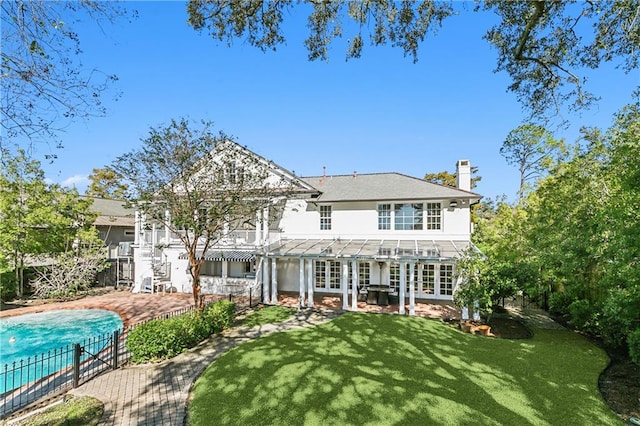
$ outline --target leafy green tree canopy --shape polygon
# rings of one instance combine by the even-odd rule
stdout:
[[[579,75],[580,70],[598,68],[602,63],[615,61],[626,72],[637,69],[640,55],[640,26],[638,22],[639,0],[614,0],[594,2],[554,1],[510,1],[488,0],[476,6],[475,11],[492,11],[499,17],[499,23],[488,29],[485,38],[499,50],[496,72],[506,71],[513,80],[508,89],[514,92],[533,118],[540,118],[546,113],[554,113],[565,103],[576,109],[587,107],[597,98],[585,90],[584,77]],[[220,1],[192,0],[187,4],[188,22],[196,31],[207,30],[214,39],[231,44],[235,38],[264,50],[274,50],[286,41],[282,27],[283,20],[291,18],[293,9],[302,9],[307,15],[308,38],[304,41],[310,60],[327,60],[332,40],[345,36],[349,38],[346,59],[360,57],[366,42],[374,46],[389,45],[399,48],[416,61],[419,47],[429,32],[435,32],[446,18],[457,13],[453,2],[421,1],[305,1]]]
[[[567,154],[567,149],[563,140],[554,139],[552,134],[541,126],[533,124],[524,124],[510,132],[503,143],[500,152],[510,165],[517,165],[520,179],[518,194],[518,200],[522,200],[528,184],[542,177]]]
[[[122,177],[110,167],[106,167],[102,168],[94,168],[89,176],[90,183],[84,195],[102,198],[117,199],[123,199],[128,188],[126,184],[122,183]]]
[[[128,187],[124,197],[145,215],[146,219],[162,224],[179,237],[187,252],[192,280],[194,303],[203,307],[201,293],[200,270],[204,261],[203,254],[227,234],[255,221],[257,212],[270,207],[278,197],[285,197],[288,192],[288,183],[278,179],[271,172],[274,167],[272,163],[252,156],[223,133],[213,133],[213,123],[205,121],[197,124],[182,119],[171,121],[167,126],[151,129],[147,138],[142,141],[142,147],[116,158],[111,167]]]
[[[77,250],[79,246],[85,243],[97,243],[97,234],[93,225],[96,215],[89,210],[90,201],[81,199],[75,189],[68,189],[46,182],[39,162],[29,159],[24,151],[18,149],[18,155],[13,156],[4,149],[2,157],[3,166],[0,170],[0,233],[0,271],[15,271],[18,295],[23,293],[23,271],[27,260],[33,260],[40,256],[47,256],[72,250]]]

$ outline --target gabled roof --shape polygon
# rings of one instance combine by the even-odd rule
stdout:
[[[467,199],[471,202],[478,201],[482,196],[471,192],[432,183],[425,180],[398,173],[376,173],[370,174],[307,177],[302,179],[319,190],[322,194],[317,198],[317,202],[366,201],[406,200],[404,201],[439,199]]]
[[[227,139],[215,147],[212,151],[215,157],[217,151],[225,152],[223,151],[230,146],[242,154],[248,161],[260,163],[268,168],[270,173],[287,183],[291,188],[294,193],[302,193],[313,194],[319,192],[316,188],[306,182],[302,179],[298,177],[293,173],[270,160],[267,159],[232,140]]]
[[[125,202],[121,200],[116,200],[85,196],[83,198],[93,201],[89,208],[93,212],[99,214],[94,223],[96,226],[113,226],[134,227],[134,210],[125,207]]]

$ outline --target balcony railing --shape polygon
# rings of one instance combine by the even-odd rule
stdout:
[[[223,235],[221,237],[216,245],[240,246],[247,245],[254,245],[259,242],[256,238],[256,232],[253,230],[236,230]],[[145,245],[150,245],[155,241],[155,245],[164,245],[179,244],[181,243],[179,234],[170,232],[168,240],[167,239],[167,235],[164,230],[155,230],[155,239],[152,230],[145,230],[143,238]]]

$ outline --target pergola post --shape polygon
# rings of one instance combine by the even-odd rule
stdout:
[[[305,259],[300,257],[299,264],[299,307],[303,308],[305,304]]]
[[[278,305],[277,277],[276,260],[276,259],[275,257],[271,259],[271,296],[272,304],[274,305]]]
[[[415,277],[415,263],[409,263],[410,273],[410,300],[409,315],[414,317],[415,313]]]
[[[357,300],[358,296],[359,278],[358,263],[355,259],[351,262],[352,268],[352,290],[351,311],[357,311]]]
[[[399,300],[399,314],[405,315],[405,303],[406,277],[406,263],[401,261],[399,270],[400,276]]]
[[[269,258],[265,256],[262,267],[263,287],[263,304],[269,304],[270,302],[269,290],[270,286],[269,263]]]
[[[313,268],[313,260],[308,258],[307,263],[307,283],[308,297],[307,301],[309,309],[314,307],[314,291]]]
[[[346,311],[348,308],[348,289],[349,285],[348,262],[343,260],[342,265],[342,278],[341,282],[342,292],[342,309]]]

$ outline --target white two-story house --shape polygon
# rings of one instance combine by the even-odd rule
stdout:
[[[287,199],[279,199],[272,207],[256,213],[255,221],[226,236],[213,248],[203,254],[205,261],[201,276],[203,293],[225,294],[251,291],[255,294],[261,293],[264,303],[277,304],[279,294],[296,294],[301,305],[313,307],[316,296],[331,295],[342,297],[342,308],[356,310],[358,301],[377,304],[398,303],[399,313],[405,313],[405,302],[412,314],[416,302],[438,300],[451,301],[456,290],[456,261],[471,244],[471,206],[482,198],[470,191],[471,169],[469,161],[460,159],[457,164],[457,188],[443,186],[398,173],[359,174],[300,178],[279,166],[273,170],[297,188]],[[134,254],[137,274],[134,291],[168,290],[191,293],[191,281],[183,249],[168,232],[145,223],[139,215],[136,220],[136,241]],[[267,161],[261,157],[246,149],[247,161]]]

